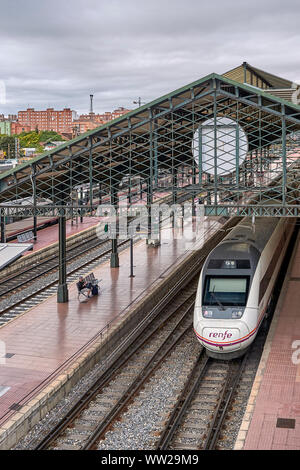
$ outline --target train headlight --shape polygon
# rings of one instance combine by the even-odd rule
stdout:
[[[241,318],[244,312],[241,310],[233,310],[232,313],[232,317],[233,319],[240,318]]]
[[[203,315],[205,318],[209,318],[213,316],[213,311],[209,310],[203,310]]]

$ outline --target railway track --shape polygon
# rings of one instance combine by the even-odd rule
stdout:
[[[27,267],[17,274],[5,278],[5,280],[0,286],[0,300],[4,299],[13,292],[15,293],[23,289],[28,283],[40,278],[42,276],[50,273],[58,269],[58,257],[56,253],[42,261],[40,261],[31,266]],[[83,241],[79,241],[76,246],[68,250],[66,260],[68,264],[93,249],[108,245],[108,240],[100,242],[94,234]]]
[[[200,256],[194,260],[193,264],[185,274],[178,279],[174,286],[152,311],[147,314],[134,329],[127,329],[128,333],[118,337],[119,341],[111,350],[107,358],[103,359],[99,365],[99,370],[95,379],[86,392],[80,396],[73,405],[66,410],[61,418],[39,444],[33,444],[33,449],[62,448],[78,448],[82,449],[95,448],[97,444],[124,412],[133,400],[142,395],[142,390],[152,379],[156,372],[160,371],[161,365],[167,361],[172,363],[175,349],[181,350],[183,372],[185,376],[185,367],[190,370],[192,362],[190,353],[186,353],[186,346],[192,343],[200,347],[192,332],[192,317],[199,272],[207,254],[211,250],[211,246],[219,241],[226,234],[222,230],[203,249]],[[234,225],[237,220],[228,223]],[[120,337],[125,339],[120,342]]]
[[[184,291],[177,289],[177,295],[162,312],[157,311],[151,323],[147,322],[147,326],[129,346],[122,355],[113,362],[80,400],[60,422],[35,448],[37,450],[57,448],[62,449],[78,449],[87,450],[95,448],[97,443],[120,417],[131,402],[138,394],[149,379],[180,342],[186,343],[186,334],[192,335],[192,318],[195,294],[197,286],[197,279],[195,278]]]
[[[109,367],[93,386],[58,424],[34,449],[39,450],[51,449],[70,450],[102,450],[115,449],[112,444],[124,439],[121,449],[128,449],[128,440],[124,434],[128,421],[134,420],[143,409],[143,416],[148,426],[148,444],[144,447],[142,443],[135,449],[178,450],[193,450],[232,449],[235,435],[238,431],[240,422],[236,417],[238,410],[241,418],[249,395],[266,334],[261,334],[254,349],[242,358],[231,361],[224,361],[208,358],[192,333],[192,316],[195,291],[197,283],[195,279],[184,292],[186,297],[182,298],[183,290],[171,303],[166,310],[166,316],[155,322],[148,329],[146,336],[142,335],[132,345],[125,354]],[[146,420],[147,414],[143,408],[151,399],[154,394],[154,388],[162,390],[160,382],[166,380],[166,366],[170,372],[174,363],[181,365],[176,372],[176,387],[158,408],[159,414],[170,414],[169,419]],[[157,411],[149,410],[157,419]],[[240,396],[244,397],[243,409]],[[251,360],[253,367],[249,370]]]
[[[233,449],[246,406],[272,318],[272,313],[263,322],[254,341],[243,357],[230,361],[225,361],[204,357],[201,352],[190,374],[187,378],[180,395],[166,419],[155,446],[156,450],[229,450]],[[293,235],[274,289],[273,310],[278,298],[298,229],[296,228]]]
[[[243,357],[229,361],[216,360],[206,356],[201,352],[183,388],[181,393],[166,422],[155,445],[156,450],[229,450],[233,448],[243,415],[262,352],[268,329],[268,325],[261,328],[252,346]]]
[[[56,253],[43,261],[33,266],[27,267],[22,271],[5,279],[0,286],[0,302],[8,300],[8,305],[2,308],[0,312],[0,326],[12,320],[22,313],[36,305],[55,293],[57,289],[58,269],[58,258]],[[91,235],[86,239],[77,243],[72,249],[68,250],[67,257],[67,282],[73,282],[77,279],[79,275],[84,275],[96,267],[99,263],[108,260],[111,252],[111,245],[109,240],[99,241],[96,235]],[[118,245],[119,251],[129,246],[130,239],[119,241]],[[179,194],[180,198],[178,202],[183,202],[187,200],[186,194]],[[32,293],[31,286],[36,280],[39,284]],[[170,201],[171,196],[168,196],[160,201],[166,203]],[[75,267],[71,267],[76,261],[78,265]],[[134,242],[138,242],[138,237],[135,237]],[[17,296],[14,302],[14,296]],[[13,302],[9,302],[10,298]]]
[[[219,361],[200,354],[198,359],[176,404],[156,446],[157,450],[164,450],[168,449],[177,450],[209,450],[214,449],[224,421],[244,368],[246,360],[246,356],[240,360],[232,361]]]
[[[53,266],[53,261],[51,260],[50,265],[46,262],[42,270],[28,272],[26,276],[26,280],[21,281],[23,291],[18,299],[0,312],[0,325],[6,323],[25,311],[41,302],[56,292],[58,284],[57,279],[58,279],[57,268]],[[90,247],[86,248],[87,243],[82,243],[85,247],[84,252],[80,253],[80,247],[77,248],[77,253],[68,257],[68,262],[73,262],[81,258],[83,254],[88,255],[88,260],[83,261],[76,267],[67,267],[67,283],[73,282],[77,279],[79,275],[84,275],[98,265],[100,261],[105,262],[109,257],[111,252],[110,241],[107,240],[100,244],[98,239],[98,246]],[[24,286],[29,286],[29,290],[34,280],[40,280],[43,275],[45,278],[41,286],[35,288],[34,292],[27,292]],[[118,243],[119,251],[126,248],[129,244],[129,239]],[[15,291],[12,286],[9,296],[15,295],[19,290],[18,283]],[[55,278],[54,280],[50,273],[54,273]],[[18,277],[16,277],[13,282],[18,282]]]

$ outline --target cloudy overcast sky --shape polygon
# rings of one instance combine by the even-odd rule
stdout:
[[[147,102],[213,72],[221,74],[246,61],[257,67],[291,80],[300,82],[300,4],[299,0],[229,0],[225,1],[172,0],[0,0],[0,82],[6,86],[6,101],[0,104],[0,114],[14,113],[29,106],[37,109],[70,107],[81,113],[89,111],[89,94],[94,93],[94,112],[110,111],[120,106],[135,108],[133,101],[141,97],[143,102]]]

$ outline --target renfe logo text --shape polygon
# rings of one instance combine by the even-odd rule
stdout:
[[[212,338],[217,338],[225,340],[226,339],[230,339],[232,337],[232,333],[228,332],[228,330],[224,331],[226,332],[210,332],[209,337]]]

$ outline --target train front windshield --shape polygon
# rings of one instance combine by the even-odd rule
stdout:
[[[210,306],[208,305],[221,307],[226,306],[245,306],[247,301],[249,281],[249,276],[228,276],[224,277],[220,276],[206,276],[204,290],[203,301],[203,305]]]

